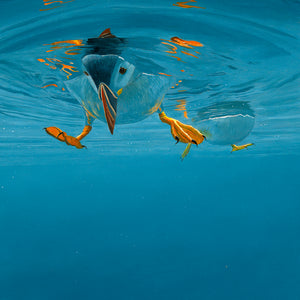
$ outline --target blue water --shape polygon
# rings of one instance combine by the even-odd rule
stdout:
[[[88,299],[123,300],[158,299],[186,300],[207,299],[277,299],[300,300],[300,194],[299,190],[300,140],[299,68],[300,64],[299,23],[300,1],[273,1],[198,1],[185,4],[204,8],[175,6],[176,1],[85,1],[59,2],[10,0],[0,2],[0,239],[0,300]],[[95,121],[92,132],[83,140],[88,148],[80,150],[57,141],[42,131],[45,126],[57,126],[73,136],[79,134],[84,123],[81,107],[65,88],[64,82],[81,74],[81,58],[86,49],[79,45],[57,42],[74,40],[79,41],[98,36],[108,26],[116,36],[128,39],[125,57],[145,72],[169,74],[175,81],[163,101],[166,114],[205,132],[208,140],[193,148],[183,161],[179,158],[186,145],[175,143],[168,126],[161,123],[156,113],[137,123],[117,126],[112,137],[105,123]],[[178,45],[176,54],[170,52],[174,47],[167,45],[172,37],[202,43],[203,47],[186,48]],[[250,148],[231,153],[231,143],[240,144],[255,143]],[[62,71],[62,63],[75,68]]]

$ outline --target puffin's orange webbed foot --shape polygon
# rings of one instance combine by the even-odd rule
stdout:
[[[87,147],[81,144],[79,139],[78,138],[67,135],[67,134],[57,127],[46,127],[48,128],[44,128],[46,132],[47,133],[52,136],[58,140],[62,142],[64,142],[68,145],[74,146],[79,149],[85,148]]]
[[[159,116],[162,122],[169,124],[171,127],[171,132],[174,138],[177,142],[188,143],[192,143],[198,145],[204,141],[205,137],[205,136],[192,126],[184,124],[175,119],[167,117],[165,113],[161,112]]]

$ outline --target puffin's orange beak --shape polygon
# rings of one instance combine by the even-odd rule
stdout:
[[[108,86],[104,83],[100,83],[98,90],[98,96],[102,101],[106,119],[111,134],[113,134],[116,119],[117,111],[117,97]]]

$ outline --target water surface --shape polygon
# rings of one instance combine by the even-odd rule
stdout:
[[[299,186],[300,121],[299,88],[299,1],[201,1],[184,3],[168,1],[63,1],[0,1],[0,166],[0,241],[0,299],[212,299],[300,299]],[[129,41],[121,54],[145,72],[170,74],[174,83],[164,98],[164,107],[169,116],[196,127],[207,135],[207,141],[192,150],[182,163],[179,157],[186,145],[175,143],[166,124],[161,123],[156,113],[138,123],[117,126],[112,137],[104,123],[95,120],[92,133],[83,140],[88,149],[79,150],[59,142],[44,133],[43,127],[56,126],[73,135],[79,134],[84,123],[81,107],[65,88],[64,82],[78,76],[81,71],[81,59],[86,50],[86,39],[98,36],[105,28],[111,28],[112,33]],[[201,43],[188,49],[172,42],[171,37]],[[255,143],[247,149],[230,153],[232,144]]]

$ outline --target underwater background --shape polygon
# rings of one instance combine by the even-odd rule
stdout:
[[[164,299],[184,300],[207,299],[300,299],[300,206],[299,177],[300,155],[299,45],[300,2],[296,0],[228,1],[123,1],[107,0],[41,1],[0,0],[0,284],[0,300],[89,299]],[[180,143],[176,145],[168,125],[161,123],[156,112],[138,123],[116,125],[113,137],[105,124],[95,120],[92,131],[83,141],[87,148],[80,150],[57,141],[44,132],[43,127],[57,126],[70,134],[79,134],[84,124],[82,108],[65,87],[65,82],[81,74],[81,58],[88,50],[85,40],[98,36],[107,27],[113,34],[128,41],[122,53],[143,72],[157,74],[172,78],[173,83],[163,102],[165,111],[169,116],[196,127],[208,137],[198,148],[194,144],[183,162],[180,156],[186,146]],[[231,144],[243,145],[253,143],[252,147],[231,153]]]

